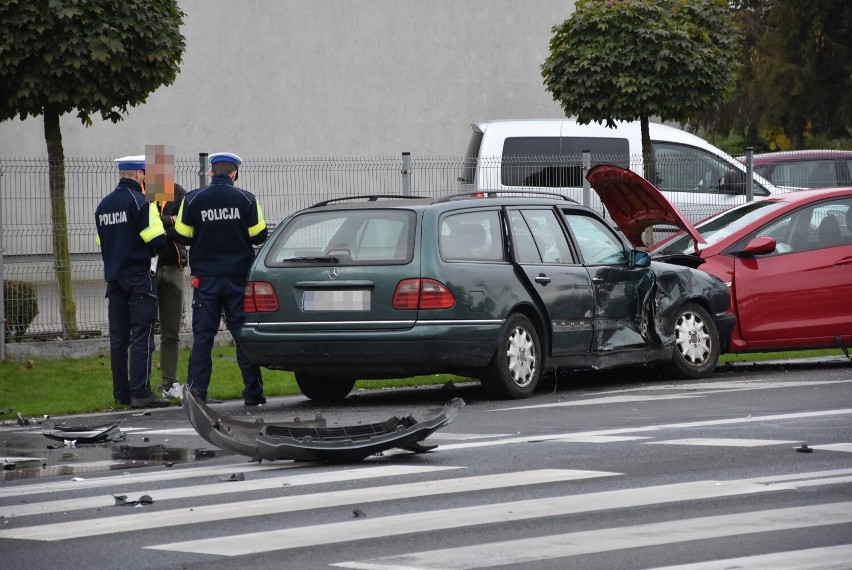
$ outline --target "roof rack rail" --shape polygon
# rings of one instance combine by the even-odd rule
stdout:
[[[506,196],[510,197],[517,196],[534,197],[555,198],[564,200],[573,203],[580,203],[571,198],[555,192],[545,192],[529,190],[482,190],[484,191],[460,192],[446,195],[436,199],[435,203],[445,202],[461,198],[480,198],[500,196]]]
[[[352,200],[353,201],[357,200],[376,201],[381,198],[388,199],[422,199],[428,197],[422,196],[401,195],[385,194],[375,194],[371,195],[359,195],[328,199],[314,204],[310,208],[325,206],[334,203]]]

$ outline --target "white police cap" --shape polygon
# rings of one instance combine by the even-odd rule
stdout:
[[[133,156],[127,156],[120,158],[114,159],[114,161],[117,165],[119,170],[145,170],[145,155],[135,155]]]
[[[232,153],[224,152],[220,152],[209,155],[209,160],[211,165],[220,162],[228,162],[233,164],[238,167],[242,162],[241,158],[237,155]]]

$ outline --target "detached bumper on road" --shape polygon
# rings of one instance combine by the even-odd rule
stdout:
[[[285,460],[347,462],[358,461],[387,449],[398,448],[414,452],[423,452],[436,448],[422,443],[433,432],[453,421],[464,404],[462,399],[456,398],[424,420],[419,421],[410,415],[403,418],[393,417],[381,423],[327,428],[325,419],[318,414],[313,420],[296,419],[292,422],[266,423],[262,420],[251,422],[236,420],[212,410],[188,390],[184,388],[182,400],[183,409],[197,433],[208,442],[226,451],[260,460]]]

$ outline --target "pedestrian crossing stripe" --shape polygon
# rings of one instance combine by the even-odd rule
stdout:
[[[468,570],[507,565],[521,565],[546,560],[613,551],[753,534],[852,523],[852,502],[814,505],[679,520],[623,527],[584,531],[481,544],[384,557],[358,562],[345,562],[331,565],[337,567],[362,570],[432,570]],[[848,565],[851,546],[830,554],[845,556]],[[783,563],[773,567],[789,569],[786,557],[789,553],[784,553]],[[731,567],[717,562],[711,568]]]
[[[150,549],[225,556],[236,556],[345,542],[389,537],[416,533],[526,520],[676,502],[760,494],[820,485],[852,482],[849,470],[837,470],[832,476],[811,480],[808,473],[775,477],[774,484],[768,484],[761,478],[726,481],[703,481],[630,489],[551,497],[466,507],[453,508],[293,528],[163,544],[144,547]],[[852,503],[844,503],[840,512],[852,522]],[[6,536],[6,532],[0,532],[0,537]]]
[[[366,479],[431,473],[464,468],[451,466],[408,466],[387,465],[352,469],[326,471],[249,480],[222,482],[191,486],[157,489],[145,489],[132,491],[133,496],[149,495],[158,503],[169,500],[211,496],[280,488],[284,486],[298,486],[362,480]],[[113,495],[95,496],[35,503],[26,503],[2,508],[6,517],[33,515],[87,509],[96,509],[114,506]]]
[[[295,467],[302,467],[313,464],[305,463],[244,463],[214,466],[166,468],[160,471],[150,471],[142,473],[129,473],[119,476],[110,476],[87,479],[76,477],[77,480],[59,481],[25,485],[13,485],[0,487],[0,498],[22,495],[30,495],[44,493],[53,493],[113,486],[120,486],[124,487],[134,484],[184,479],[196,477],[215,476],[237,473],[247,474],[252,472],[291,469]]]
[[[222,504],[206,505],[163,511],[146,512],[85,520],[85,524],[75,521],[0,530],[0,539],[4,538],[51,541],[79,538],[104,534],[127,532],[223,520],[358,504],[452,494],[621,475],[610,472],[554,469],[537,470],[422,481],[409,483],[290,496]]]
[[[801,440],[768,440],[754,439],[732,438],[686,438],[682,439],[668,440],[646,441],[644,444],[665,445],[709,446],[724,447],[753,447],[801,443]]]

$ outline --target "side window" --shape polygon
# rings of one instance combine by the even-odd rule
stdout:
[[[447,215],[443,217],[440,223],[440,235],[439,244],[442,258],[446,260],[481,261],[503,261],[504,259],[499,212],[495,210],[478,210]]]
[[[565,234],[553,210],[547,210],[525,209],[526,210],[510,210],[509,214],[516,254],[519,263],[543,263],[564,264],[575,263]]]
[[[721,157],[699,148],[679,144],[652,142],[654,154],[656,173],[655,185],[662,191],[720,194],[745,194],[745,174]],[[767,190],[754,183],[753,189],[754,195],[769,195]]]
[[[841,200],[821,204],[798,210],[758,231],[756,235],[774,237],[777,243],[775,254],[794,252],[803,252],[852,243],[852,231],[848,228],[852,220],[852,200]]]
[[[586,215],[575,213],[566,213],[565,218],[568,225],[572,232],[586,264],[613,263],[619,263],[627,260],[623,245],[614,233],[599,219]]]
[[[629,143],[625,138],[593,137],[508,137],[504,142],[501,160],[501,185],[508,186],[551,188],[578,188],[583,186],[582,153],[586,150],[590,151],[591,165],[607,162],[629,167]]]

